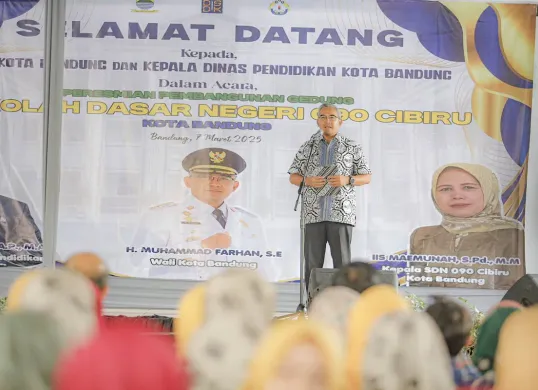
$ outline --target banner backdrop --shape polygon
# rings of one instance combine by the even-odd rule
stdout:
[[[352,243],[353,257],[372,260],[381,268],[398,270],[402,282],[412,285],[481,288],[507,288],[524,273],[524,218],[534,55],[535,5],[390,1],[259,0],[248,2],[237,0],[71,0],[67,12],[63,139],[59,226],[57,249],[59,262],[75,251],[94,251],[103,256],[116,276],[203,280],[228,267],[259,269],[270,281],[289,281],[299,278],[300,240],[299,213],[293,210],[298,189],[290,184],[287,172],[296,152],[317,130],[317,109],[321,103],[337,104],[345,121],[340,132],[361,144],[373,173],[371,185],[357,188],[357,220]],[[42,57],[35,51],[44,36],[43,3],[36,1],[7,1],[8,18],[1,21],[0,96],[2,154],[7,153],[13,174],[25,172],[40,143]],[[189,168],[218,164],[238,177],[229,181],[202,174],[189,175]],[[37,204],[41,196],[34,175],[19,175]],[[6,133],[26,135],[10,139],[6,152]],[[211,203],[222,203],[218,217]],[[31,171],[37,174],[42,167],[34,163]]]
[[[2,107],[0,111],[0,268],[9,267],[28,267],[39,266],[42,262],[43,240],[43,151],[43,115],[39,113],[29,115],[19,110],[8,114],[4,109],[5,99],[17,101],[30,97],[40,102],[43,100],[43,69],[32,65],[30,81],[25,78],[19,67],[29,67],[31,62],[22,58],[39,58],[43,56],[44,36],[37,36],[30,41],[19,41],[24,47],[18,46],[14,29],[8,26],[22,14],[26,14],[27,18],[43,20],[44,1],[41,7],[35,7],[37,1],[11,3],[1,1],[0,6],[0,99]]]

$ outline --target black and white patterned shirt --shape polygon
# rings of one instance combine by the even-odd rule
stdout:
[[[311,176],[316,176],[315,171],[324,166],[337,166],[337,171],[334,175],[351,176],[371,174],[370,168],[359,144],[339,134],[328,145],[319,130],[314,136],[300,147],[288,172],[290,174],[299,174],[304,177]],[[356,224],[356,195],[354,186],[347,185],[340,188],[336,195],[324,196],[318,196],[319,190],[311,187],[306,187],[303,196],[303,204],[306,224],[328,221],[352,225]],[[310,152],[312,154],[309,161]],[[309,159],[308,167],[306,166]]]

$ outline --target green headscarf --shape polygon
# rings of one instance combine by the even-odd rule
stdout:
[[[65,340],[56,322],[45,313],[29,312],[14,312],[0,315],[0,390],[50,390],[52,386],[52,376],[58,360],[64,350]]]
[[[501,304],[487,317],[479,329],[477,337],[476,344],[472,358],[474,364],[483,374],[493,370],[494,366],[494,361],[498,343],[500,331],[504,323],[510,315],[521,310],[523,307],[511,302],[510,306]]]

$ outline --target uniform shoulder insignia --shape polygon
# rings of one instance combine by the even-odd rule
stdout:
[[[257,215],[241,207],[235,206],[230,207],[230,208],[233,212],[237,212],[250,216],[257,218]]]
[[[150,207],[151,210],[165,208],[175,206],[178,204],[175,202],[165,202],[167,203],[158,204]]]

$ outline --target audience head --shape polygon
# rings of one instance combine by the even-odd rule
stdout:
[[[536,330],[538,329],[538,306],[533,306],[512,314],[505,322],[501,329],[495,361],[495,390],[534,390],[538,381],[538,334]]]
[[[101,259],[93,254],[82,253],[69,258],[64,269],[40,269],[25,273],[13,283],[9,291],[7,312],[0,316],[0,390],[238,390],[341,390],[344,386],[354,390],[397,390],[411,388],[415,390],[454,390],[459,360],[451,361],[465,345],[473,325],[472,314],[462,303],[438,296],[424,313],[416,313],[394,287],[383,283],[379,273],[369,263],[355,262],[338,271],[331,286],[321,291],[311,302],[307,318],[272,322],[275,309],[275,289],[251,270],[231,269],[192,289],[181,299],[174,322],[175,346],[170,337],[150,334],[150,329],[124,322],[108,324],[97,332],[97,312],[107,288],[106,270]],[[534,367],[538,362],[538,340],[535,330],[538,325],[538,308],[523,309],[517,302],[503,301],[488,314],[478,334],[472,360],[483,375],[472,386],[482,386],[495,379],[497,390],[529,390],[538,379]]]
[[[468,309],[454,300],[442,297],[435,297],[435,302],[426,309],[426,313],[429,314],[436,323],[442,333],[450,354],[453,357],[459,354],[462,349],[466,344],[473,326],[473,319],[471,314]]]
[[[95,307],[95,295],[92,284],[81,275],[64,269],[43,269],[36,271],[32,271],[32,275],[23,281],[19,287],[14,288],[16,295],[10,305],[10,312],[26,311],[47,313],[56,321],[57,325],[70,345],[74,345],[87,339],[93,335],[97,327],[97,319]]]
[[[452,368],[447,348],[440,332],[434,321],[427,314],[410,311],[401,311],[387,314],[381,317],[375,324],[370,333],[367,341],[362,364],[362,390],[396,390],[403,389],[426,390],[455,390],[452,373]]]
[[[55,390],[188,390],[189,382],[184,363],[177,356],[173,346],[168,337],[144,333],[147,329],[130,326],[122,325],[106,329],[88,343],[78,348],[64,358],[59,364],[55,378]]]
[[[250,321],[234,314],[223,317],[219,320],[215,319],[208,322],[195,332],[187,347],[186,355],[193,377],[193,388],[197,390],[237,390],[243,383],[247,374],[249,364],[262,334],[257,326],[253,325],[254,321]]]
[[[322,323],[334,330],[337,334],[342,336],[342,340],[345,344],[348,322],[350,311],[359,298],[360,294],[350,288],[339,286],[325,288],[315,297],[308,310],[308,318],[315,321]]]
[[[200,325],[191,336],[188,345],[184,345],[189,362],[195,374],[194,381],[194,386],[197,390],[206,389],[236,390],[243,382],[255,347],[263,333],[272,321],[275,309],[275,292],[273,287],[254,272],[250,270],[238,269],[231,269],[217,275],[206,283],[205,288]]]
[[[508,303],[505,301],[499,304],[486,318],[479,329],[474,350],[472,356],[472,360],[476,367],[483,373],[494,370],[495,357],[500,333],[506,320],[513,314],[521,310],[523,307],[512,302]]]
[[[206,283],[203,284],[199,284],[188,291],[186,293],[179,302],[178,311],[173,324],[174,334],[176,341],[176,347],[182,355],[186,352],[187,346],[196,331],[201,328],[205,320]]]
[[[272,321],[275,310],[276,293],[274,287],[266,281],[255,271],[244,269],[229,269],[219,274],[207,282],[206,303],[206,314],[208,319],[219,318],[233,314],[249,319],[260,326],[260,328],[264,328]]]
[[[221,321],[225,318],[237,316],[252,322],[252,326],[257,326],[260,331],[267,327],[274,316],[276,295],[274,288],[271,284],[264,280],[254,271],[242,269],[229,269],[219,274],[208,281],[193,288],[181,299],[178,309],[178,315],[174,322],[174,329],[179,349],[184,351],[193,334],[206,323],[214,320]]]
[[[342,388],[343,378],[341,356],[335,346],[331,331],[314,321],[303,320],[276,322],[263,338],[255,353],[243,390],[334,390]]]
[[[59,330],[57,323],[44,313],[20,312],[0,315],[0,390],[51,390],[53,371],[62,352],[65,342],[64,337]]]
[[[109,272],[103,260],[97,254],[83,252],[75,254],[66,261],[65,266],[66,268],[80,273],[86,277],[97,286],[97,288],[101,291],[103,296],[108,292],[108,280]]]
[[[359,299],[351,310],[348,325],[348,343],[346,364],[348,380],[352,389],[360,389],[360,382],[362,362],[364,351],[372,328],[378,319],[387,314],[398,311],[412,310],[404,297],[400,296],[394,287],[380,284],[369,288],[362,293]]]
[[[376,269],[370,264],[366,262],[355,261],[344,266],[335,273],[332,284],[334,286],[341,286],[349,288],[361,294],[367,289],[382,282]]]

